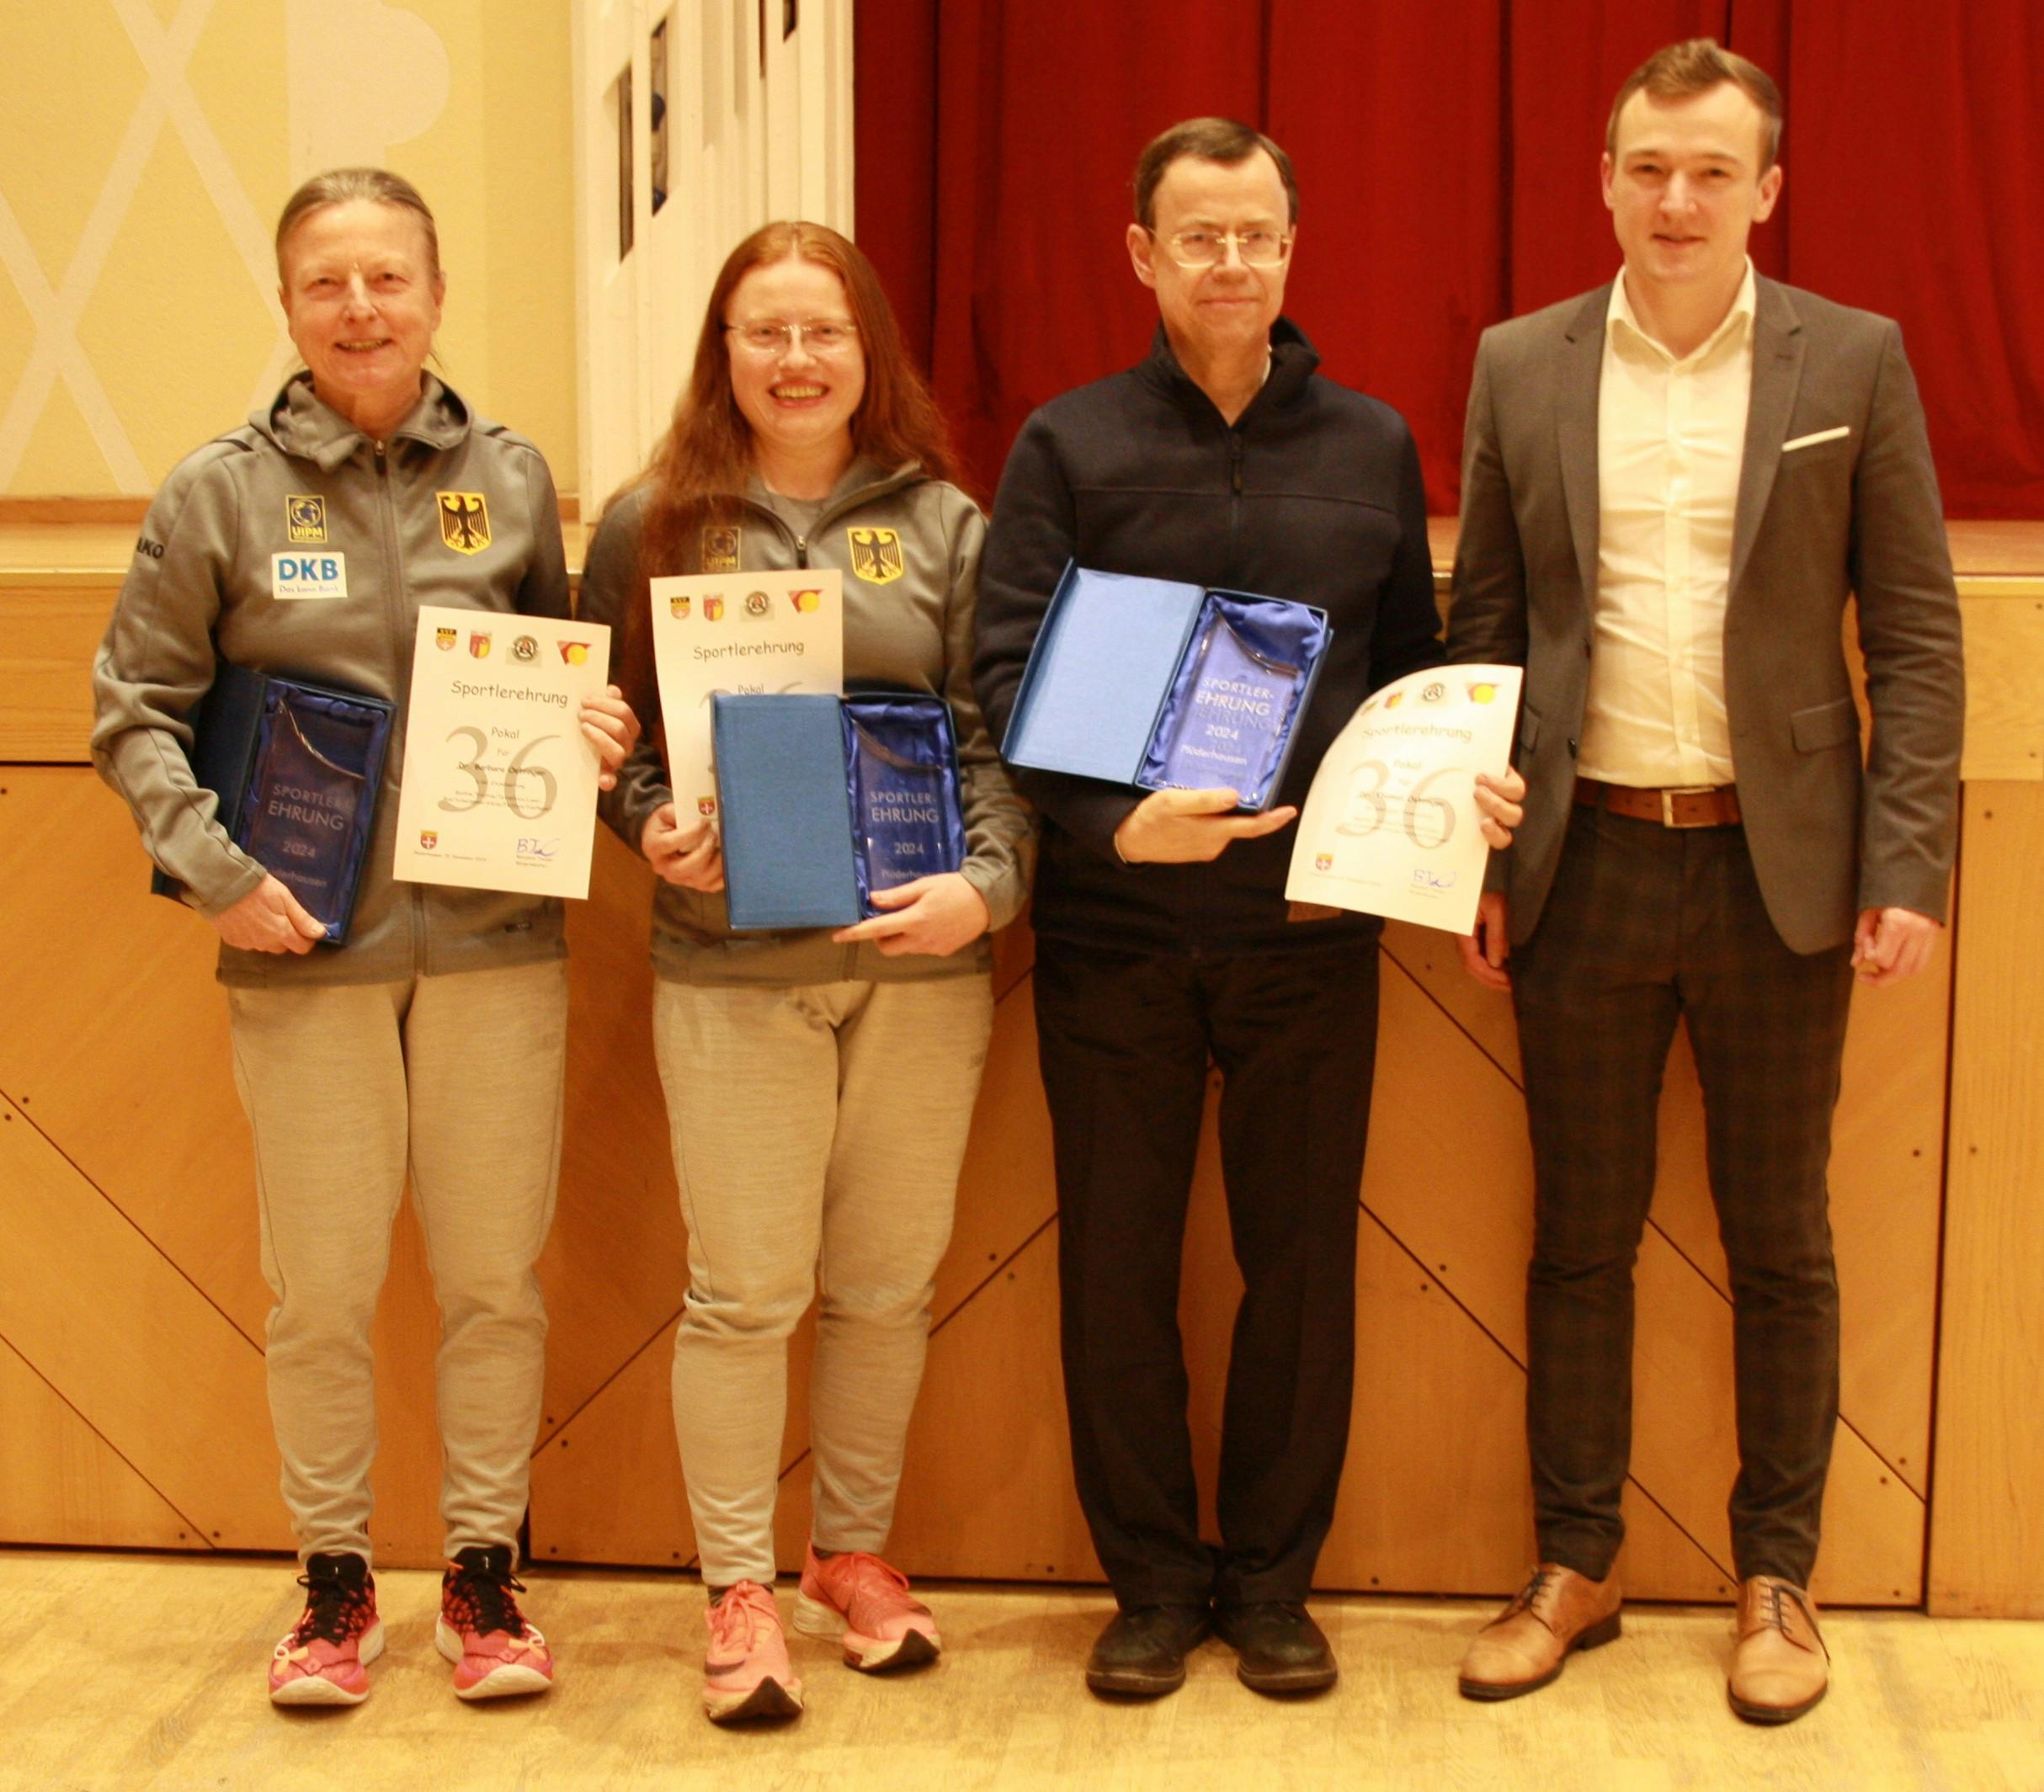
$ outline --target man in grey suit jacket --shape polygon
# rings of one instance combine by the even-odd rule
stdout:
[[[1922,967],[1942,923],[1954,845],[1963,691],[1956,602],[1923,415],[1895,324],[1755,276],[1746,243],[1781,193],[1779,93],[1756,66],[1702,39],[1660,51],[1622,86],[1610,115],[1602,181],[1625,263],[1615,284],[1488,331],[1480,344],[1469,407],[1449,657],[1525,666],[1518,761],[1529,784],[1523,827],[1494,864],[1466,960],[1480,980],[1514,992],[1536,1172],[1535,1246],[1529,1276],[1529,1430],[1541,1561],[1522,1593],[1469,1648],[1460,1685],[1471,1698],[1509,1699],[1553,1680],[1568,1652],[1618,1635],[1620,1505],[1630,1445],[1632,1265],[1653,1190],[1657,1097],[1676,1020],[1686,1018],[1705,1097],[1711,1183],[1732,1279],[1740,1465],[1729,1508],[1741,1603],[1729,1697],[1750,1721],[1787,1721],[1823,1696],[1828,1663],[1807,1591],[1838,1401],[1837,1289],[1826,1210],[1826,1166],[1852,981],[1888,983]],[[1855,596],[1872,726],[1866,760],[1841,634],[1846,598]]]

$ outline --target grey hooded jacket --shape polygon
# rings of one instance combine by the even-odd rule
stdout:
[[[741,500],[740,567],[749,572],[833,566],[844,575],[845,687],[902,687],[945,698],[951,710],[960,763],[968,853],[961,872],[986,901],[994,929],[1008,924],[1024,906],[1035,849],[1033,815],[1000,763],[969,683],[973,610],[985,518],[966,494],[911,463],[891,471],[861,459],[849,465],[814,519],[799,534],[774,508],[756,478]],[[948,957],[881,954],[874,943],[833,944],[828,928],[736,933],[728,927],[724,897],[662,883],[656,885],[651,945],[657,975],[689,983],[803,984],[934,978],[982,972],[992,962],[987,935]],[[620,627],[640,590],[639,543],[646,490],[641,487],[614,503],[590,543],[582,586],[583,617]],[[648,816],[673,797],[657,745],[647,736],[600,806],[603,816],[636,853]],[[880,583],[860,573],[848,536],[852,527],[895,530],[902,550],[900,572]]]
[[[231,843],[189,767],[189,715],[211,684],[217,660],[381,695],[398,705],[375,823],[347,944],[297,956],[221,949],[218,976],[226,984],[367,983],[563,957],[560,903],[528,896],[394,881],[390,878],[417,610],[421,604],[566,619],[569,593],[554,487],[542,456],[529,441],[475,416],[456,394],[428,375],[418,404],[385,444],[375,443],[314,396],[309,374],[288,382],[269,409],[191,454],[169,474],[151,508],[94,665],[93,763],[135,813],[148,854],[209,919],[254,890],[265,871]],[[345,595],[279,600],[275,556],[310,554],[338,560]],[[443,530],[441,494],[482,497],[482,528],[472,503],[460,505],[465,525]]]

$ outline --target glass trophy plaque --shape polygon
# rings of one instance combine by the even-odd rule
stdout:
[[[244,803],[242,848],[279,880],[333,936],[353,902],[358,824],[369,799],[368,747],[383,718],[317,699],[309,694],[281,689],[274,692],[265,718],[265,732]]]
[[[932,875],[956,870],[964,860],[964,834],[948,708],[939,699],[854,698],[844,704],[849,784],[856,843],[856,868],[863,901],[870,906],[870,894]]]
[[[1168,786],[1199,789],[1233,788],[1247,798],[1269,784],[1285,746],[1296,692],[1306,669],[1259,651],[1216,606],[1211,611],[1176,691],[1178,710],[1165,744],[1158,782]]]

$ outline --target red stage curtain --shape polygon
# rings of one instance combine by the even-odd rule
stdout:
[[[991,489],[1016,427],[1046,397],[1140,358],[1155,315],[1123,252],[1131,167],[1143,141],[1176,118],[1216,112],[1254,123],[1287,146],[1302,186],[1302,229],[1286,307],[1322,349],[1328,373],[1397,405],[1419,436],[1433,508],[1452,511],[1469,364],[1482,327],[1608,279],[1619,259],[1596,180],[1605,113],[1619,80],[1659,43],[1709,34],[1770,68],[1787,94],[1785,204],[1754,240],[1761,270],[1900,318],[1927,404],[1949,511],[1956,515],[2044,516],[2044,253],[2038,162],[2044,146],[2044,29],[2029,0],[1978,0],[1950,9],[1902,0],[1120,0],[1111,8],[987,0],[860,0],[856,13],[859,237],[881,269],[983,490]]]

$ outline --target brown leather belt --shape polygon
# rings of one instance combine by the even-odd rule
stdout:
[[[1658,789],[1622,786],[1578,776],[1574,787],[1575,803],[1601,808],[1620,816],[1655,822],[1672,829],[1733,826],[1740,822],[1741,814],[1735,786]]]

